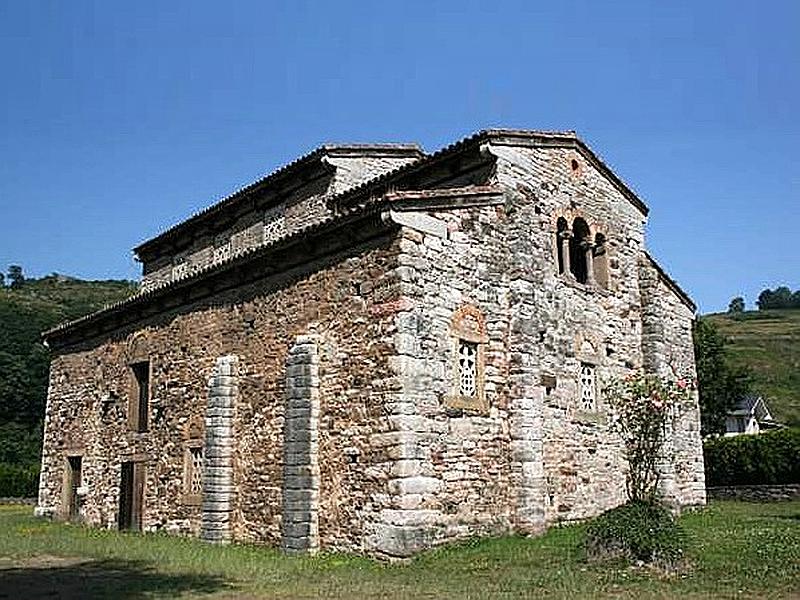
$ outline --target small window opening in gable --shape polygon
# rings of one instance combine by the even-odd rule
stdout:
[[[577,154],[571,153],[568,157],[568,162],[570,173],[573,177],[578,178],[582,177],[583,173],[583,164]]]
[[[264,223],[264,243],[270,243],[285,235],[285,207],[282,205],[271,208],[265,211],[263,223]]]
[[[569,259],[570,271],[579,283],[587,283],[589,279],[589,263],[591,259],[591,246],[590,231],[586,221],[582,218],[578,217],[573,222],[572,231],[572,235],[569,242]]]
[[[150,365],[148,360],[143,362],[133,363],[130,367],[133,375],[134,383],[134,388],[131,400],[130,421],[130,425],[133,430],[139,432],[146,432],[148,429],[149,408],[150,400]]]
[[[594,271],[594,279],[597,284],[604,289],[608,289],[609,285],[608,253],[607,250],[606,237],[601,233],[596,233],[594,242],[592,266]]]
[[[568,258],[570,233],[568,229],[568,224],[565,218],[561,217],[557,219],[556,232],[556,242],[558,269],[558,273],[562,274],[567,270],[566,261]]]
[[[582,410],[593,411],[597,409],[597,394],[596,369],[594,365],[587,363],[581,363],[580,380],[580,401]]]

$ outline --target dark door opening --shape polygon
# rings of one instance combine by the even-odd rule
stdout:
[[[68,519],[71,521],[78,521],[80,517],[80,499],[78,491],[82,484],[82,457],[78,456],[69,456],[68,460]]]
[[[140,531],[142,523],[142,502],[143,498],[145,469],[143,463],[137,462],[123,462],[121,468],[118,527],[122,530]]]

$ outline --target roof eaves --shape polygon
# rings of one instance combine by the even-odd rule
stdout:
[[[425,167],[444,157],[464,149],[476,143],[486,139],[487,131],[483,130],[463,138],[417,160],[389,171],[330,197],[325,201],[330,208],[339,209],[346,207],[355,200],[373,195],[376,189],[384,185],[388,185],[393,181],[403,176]]]
[[[133,252],[137,255],[161,243],[179,231],[196,222],[229,206],[249,193],[260,187],[304,166],[314,162],[325,154],[325,146],[321,146],[250,183],[243,186],[207,207],[195,213],[158,234],[133,248]]]
[[[482,130],[459,140],[423,157],[419,160],[399,167],[331,197],[327,201],[329,207],[336,207],[345,205],[373,190],[398,178],[425,167],[442,158],[464,149],[472,145],[486,142],[514,144],[524,139],[527,143],[539,146],[572,147],[579,151],[646,217],[650,210],[633,189],[627,184],[572,130],[557,131],[539,130],[505,129],[494,128]]]
[[[46,341],[50,338],[64,333],[70,329],[97,319],[114,312],[148,302],[166,294],[174,289],[195,283],[213,273],[225,270],[247,262],[260,255],[265,254],[300,237],[314,234],[329,227],[343,224],[350,219],[368,215],[376,211],[381,206],[377,206],[352,210],[336,215],[332,215],[320,221],[280,237],[267,244],[251,248],[235,254],[223,261],[206,266],[178,279],[170,281],[106,306],[99,310],[79,318],[62,323],[46,331],[41,334],[42,339]]]

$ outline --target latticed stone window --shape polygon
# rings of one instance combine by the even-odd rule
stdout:
[[[230,237],[226,236],[218,236],[214,242],[213,257],[212,259],[215,264],[227,260],[231,254],[231,246],[232,246]]]
[[[453,382],[452,392],[444,398],[447,407],[454,409],[466,409],[486,413],[488,409],[485,394],[485,349],[488,339],[484,315],[476,306],[464,305],[454,312],[450,332],[453,348],[453,360],[452,364]]]
[[[199,495],[202,491],[203,463],[204,458],[202,447],[188,447],[187,467],[188,471],[186,479],[187,488],[186,493],[192,495]]]
[[[581,363],[580,383],[581,405],[582,409],[591,411],[596,410],[597,402],[596,393],[596,371],[595,366],[587,363]]]
[[[475,397],[477,392],[477,363],[478,349],[476,343],[463,340],[459,340],[458,359],[460,390],[461,396],[468,397]]]
[[[285,234],[285,210],[282,205],[268,209],[264,215],[264,243],[269,243],[281,237]]]
[[[189,264],[187,258],[184,256],[177,256],[173,259],[172,270],[172,280],[176,280],[185,277],[189,272]]]

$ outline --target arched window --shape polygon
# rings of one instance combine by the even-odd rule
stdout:
[[[589,279],[589,268],[590,256],[586,256],[591,250],[591,240],[589,227],[583,218],[578,217],[573,222],[572,231],[572,235],[569,242],[569,267],[576,280],[580,283],[586,283]]]
[[[562,274],[566,271],[565,264],[565,244],[564,240],[568,238],[569,234],[568,228],[568,224],[565,218],[561,217],[557,219],[556,243],[558,270],[558,274]]]
[[[594,279],[597,284],[604,289],[608,289],[609,285],[608,260],[608,255],[605,236],[601,233],[597,233],[595,236],[593,251],[593,259]]]

